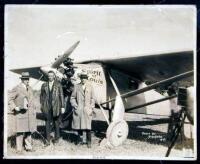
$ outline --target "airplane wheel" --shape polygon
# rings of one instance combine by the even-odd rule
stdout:
[[[107,130],[106,136],[108,140],[112,146],[118,146],[122,144],[126,139],[128,135],[128,124],[123,120],[118,120],[120,121],[115,121],[110,124]]]

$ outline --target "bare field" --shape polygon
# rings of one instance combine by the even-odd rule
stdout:
[[[12,156],[19,157],[23,157],[44,158],[44,157],[51,158],[96,158],[100,159],[113,158],[145,158],[158,158],[165,157],[165,153],[167,152],[167,144],[166,138],[167,136],[168,118],[167,116],[158,116],[152,115],[136,114],[126,113],[125,118],[129,126],[129,132],[128,139],[121,146],[111,149],[107,148],[103,148],[99,146],[100,141],[105,137],[107,127],[108,127],[107,123],[106,123],[100,110],[95,110],[96,116],[93,121],[92,126],[92,148],[88,149],[86,145],[75,145],[74,142],[76,138],[76,133],[72,131],[66,130],[61,130],[61,139],[59,143],[55,145],[51,144],[51,145],[45,148],[42,137],[36,133],[33,134],[33,142],[34,152],[28,152],[24,151],[20,154],[17,154],[14,148],[8,142],[8,150],[7,154],[10,158]],[[176,145],[171,152],[170,157],[185,157],[185,152],[183,148],[184,143],[180,143],[177,147]],[[38,125],[38,131],[43,135],[43,127],[40,120],[40,129]],[[190,145],[191,148],[191,142]]]

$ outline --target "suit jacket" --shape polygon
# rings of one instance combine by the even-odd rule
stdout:
[[[72,106],[74,109],[73,114],[72,129],[87,129],[91,130],[92,113],[95,106],[94,90],[93,89],[92,85],[88,82],[86,83],[85,92],[83,89],[81,84],[76,84],[72,93],[70,101]]]
[[[54,81],[54,83],[52,87],[52,91],[50,91],[49,84],[48,82],[43,83],[42,87],[41,88],[40,100],[41,106],[41,111],[45,114],[46,118],[49,116],[51,108],[52,108],[53,113],[53,117],[55,117],[59,116],[61,112],[61,108],[64,108],[64,101],[63,90],[61,85],[60,82],[56,81]]]
[[[32,88],[29,85],[28,88],[28,92],[26,89],[21,82],[20,84],[13,88],[9,94],[8,99],[9,112],[8,113],[8,128],[9,134],[17,132],[32,132],[36,130],[37,123],[36,122],[36,108],[34,100]],[[17,112],[15,112],[15,107],[18,107],[24,111]],[[27,110],[23,110],[25,105],[27,105]],[[26,102],[27,104],[24,103]]]

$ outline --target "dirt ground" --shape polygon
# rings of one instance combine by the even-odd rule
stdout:
[[[125,159],[141,158],[164,158],[167,151],[168,145],[166,138],[167,136],[167,130],[169,118],[166,116],[146,115],[142,114],[136,114],[126,113],[125,118],[129,126],[129,132],[128,137],[124,143],[121,146],[110,149],[111,148],[100,147],[99,145],[101,141],[106,135],[106,130],[108,126],[100,110],[95,109],[96,116],[93,120],[92,127],[92,148],[90,149],[85,145],[75,145],[76,133],[72,131],[66,130],[61,130],[61,138],[60,142],[55,145],[52,142],[51,145],[47,147],[44,146],[44,139],[37,133],[33,133],[33,142],[34,152],[28,152],[24,151],[20,154],[16,153],[13,142],[8,142],[7,149],[7,156],[13,158],[78,158],[106,159],[127,158]],[[169,157],[181,158],[186,156],[190,157],[194,156],[192,148],[193,146],[193,139],[187,139],[187,143],[179,142],[172,150]],[[44,137],[44,122],[38,120],[38,130]]]

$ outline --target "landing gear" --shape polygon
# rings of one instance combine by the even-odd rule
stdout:
[[[121,145],[126,139],[128,135],[128,124],[123,120],[118,120],[120,121],[115,121],[110,124],[108,128],[106,133],[106,137],[108,141],[111,145],[116,147],[117,146]]]
[[[117,94],[115,102],[114,110],[113,111],[113,116],[111,109],[109,112],[109,120],[113,120],[112,121],[111,123],[108,122],[109,125],[106,134],[106,138],[104,138],[100,144],[100,146],[104,146],[112,148],[113,147],[120,146],[126,139],[127,138],[129,129],[128,130],[128,125],[124,119],[125,108],[119,91],[116,84],[111,76],[109,74],[110,79]],[[112,115],[112,119],[111,117]],[[102,111],[103,113],[103,110]]]
[[[123,143],[126,139],[127,138],[129,129],[128,128],[128,123],[127,125],[126,121],[122,120],[117,120],[119,121],[113,121],[109,126],[106,133],[106,138],[105,138],[101,141],[100,146],[103,147],[111,148],[119,146],[123,144]]]

